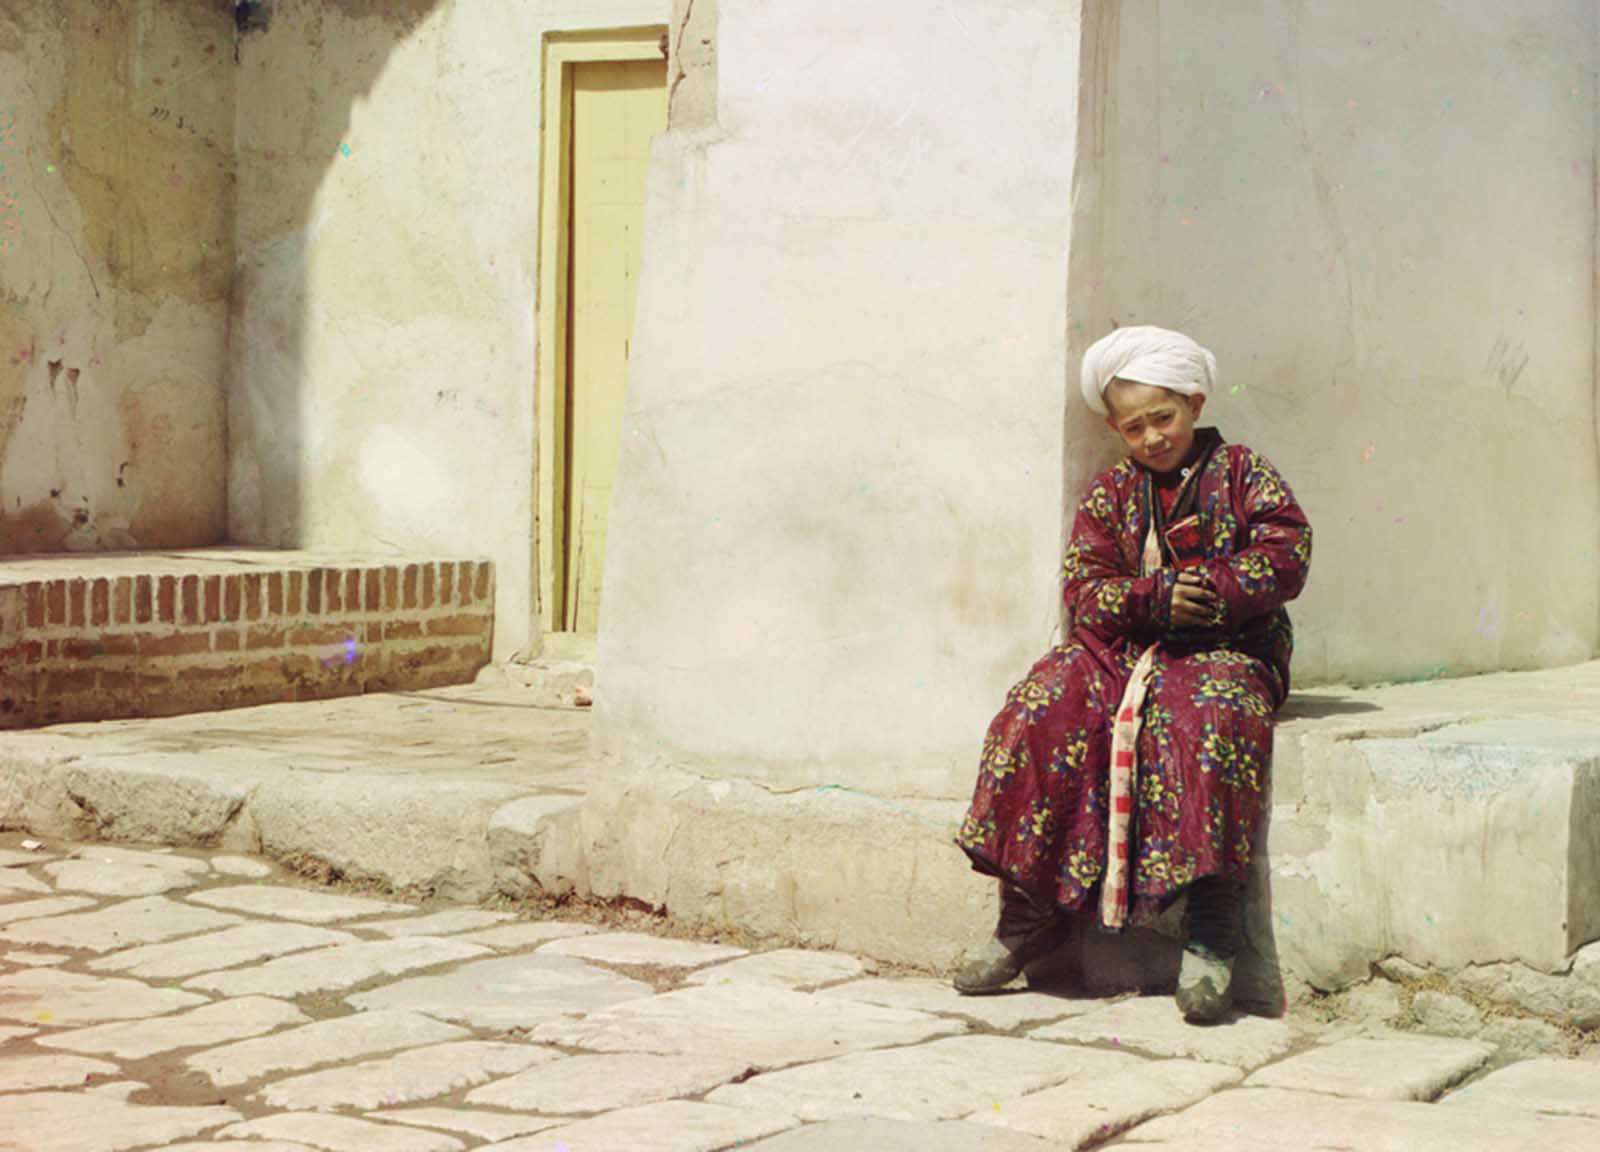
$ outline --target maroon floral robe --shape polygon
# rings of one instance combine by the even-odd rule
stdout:
[[[1041,903],[1072,911],[1095,907],[1107,852],[1107,800],[1113,717],[1130,674],[1146,646],[1160,642],[1143,714],[1130,845],[1129,923],[1145,923],[1197,878],[1220,873],[1244,881],[1255,842],[1272,748],[1272,715],[1288,695],[1292,629],[1283,605],[1299,593],[1308,574],[1311,528],[1284,480],[1265,458],[1240,444],[1217,447],[1199,477],[1198,508],[1206,555],[1202,565],[1223,604],[1222,626],[1206,633],[1171,629],[1169,615],[1175,569],[1138,576],[1154,492],[1148,472],[1129,458],[1094,479],[1078,511],[1063,567],[1064,594],[1070,627],[1066,641],[1045,655],[1011,691],[987,732],[972,804],[957,839],[977,870],[1009,880]]]

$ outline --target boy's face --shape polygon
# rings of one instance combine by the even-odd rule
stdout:
[[[1172,472],[1184,461],[1193,443],[1195,426],[1207,398],[1203,395],[1187,396],[1161,387],[1114,379],[1104,393],[1108,411],[1107,424],[1120,435],[1135,460],[1158,473]]]

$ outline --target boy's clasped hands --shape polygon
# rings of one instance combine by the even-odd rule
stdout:
[[[1216,593],[1210,588],[1205,573],[1199,569],[1187,569],[1179,572],[1172,594],[1170,617],[1172,626],[1177,628],[1205,626],[1214,623],[1217,619],[1220,601]]]

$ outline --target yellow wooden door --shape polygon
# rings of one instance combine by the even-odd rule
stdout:
[[[571,144],[570,301],[567,414],[568,426],[564,630],[592,634],[597,630],[608,508],[617,465],[640,259],[649,141],[666,126],[666,65],[660,60],[585,63],[574,65]]]

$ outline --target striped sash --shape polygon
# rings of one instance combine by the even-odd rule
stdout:
[[[1158,645],[1152,644],[1143,652],[1130,677],[1117,709],[1112,733],[1106,866],[1101,893],[1101,920],[1105,929],[1122,929],[1127,921],[1131,817],[1134,803],[1133,791],[1136,777],[1138,740],[1142,725],[1142,712]],[[1155,526],[1153,521],[1145,539],[1141,566],[1142,574],[1148,575],[1162,567],[1163,559]]]

